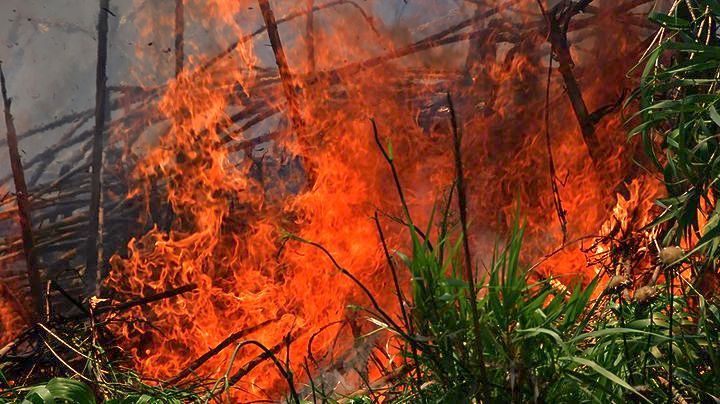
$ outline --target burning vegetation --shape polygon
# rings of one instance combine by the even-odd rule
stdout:
[[[718,399],[720,313],[716,305],[718,220],[715,213],[719,115],[716,85],[720,56],[716,27],[720,9],[714,1],[478,1],[387,1],[179,0],[168,10],[137,0],[101,0],[98,14],[96,106],[33,128],[15,128],[8,89],[23,84],[3,77],[4,112],[11,171],[0,187],[0,389],[0,401],[65,399],[70,402],[276,402],[513,402],[626,401],[711,402]],[[131,71],[117,83],[108,78],[114,19],[137,28],[135,54],[127,56]],[[56,140],[47,150],[21,157],[18,143],[44,133]],[[159,73],[158,57],[171,58],[172,71]]]

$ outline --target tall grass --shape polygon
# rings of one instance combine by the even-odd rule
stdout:
[[[377,142],[393,174],[404,216],[395,220],[406,225],[410,242],[409,251],[394,253],[410,280],[410,300],[397,293],[400,307],[410,306],[409,314],[403,311],[403,330],[385,314],[375,320],[403,341],[404,355],[413,365],[404,382],[390,387],[386,396],[390,401],[448,403],[479,402],[720,402],[718,355],[718,305],[709,303],[690,283],[682,296],[676,296],[671,286],[672,276],[667,276],[667,287],[649,286],[636,292],[632,301],[625,300],[624,285],[609,285],[609,289],[600,290],[597,277],[587,285],[577,284],[568,289],[552,279],[531,282],[531,272],[522,259],[523,226],[519,218],[514,222],[506,239],[496,247],[491,262],[476,280],[477,268],[470,268],[469,247],[465,237],[466,222],[450,223],[450,199],[437,219],[434,212],[423,233],[413,221],[394,167],[393,155],[385,150],[373,125]],[[458,132],[453,134],[456,142],[457,186],[461,190],[462,174]],[[672,275],[676,262],[660,262],[657,267]],[[395,258],[388,255],[388,263],[396,279]],[[463,192],[458,192],[460,210],[466,205]]]
[[[405,355],[416,360],[423,387],[417,390],[414,379],[418,375],[409,375],[403,385],[397,386],[398,402],[468,403],[484,383],[491,391],[485,402],[660,402],[664,401],[711,402],[720,396],[718,357],[718,306],[710,304],[701,297],[698,308],[691,307],[684,297],[673,298],[673,332],[671,337],[668,314],[669,294],[659,290],[655,299],[642,301],[624,301],[619,290],[599,290],[597,281],[565,290],[550,279],[532,283],[521,258],[523,226],[517,221],[506,240],[497,249],[485,275],[478,280],[479,292],[475,303],[480,314],[480,336],[475,335],[469,303],[464,294],[467,285],[459,276],[459,243],[442,232],[432,250],[416,235],[414,227],[407,227],[412,236],[411,253],[397,255],[411,276],[413,341],[407,341]],[[668,369],[673,362],[673,398],[668,396]],[[484,351],[477,350],[476,339],[482,339]],[[486,365],[485,373],[479,366],[481,355]],[[417,353],[408,348],[414,345],[422,346]]]
[[[323,250],[341,272],[352,279],[372,299],[372,321],[398,341],[406,364],[378,393],[347,398],[347,402],[366,403],[382,398],[387,402],[430,403],[508,402],[515,403],[644,402],[674,402],[681,403],[720,402],[720,306],[697,290],[703,273],[716,273],[720,252],[720,219],[716,205],[720,172],[720,88],[720,48],[717,31],[720,20],[720,3],[715,0],[676,0],[670,13],[651,16],[661,27],[644,60],[645,66],[635,99],[640,100],[639,124],[630,134],[641,134],[648,154],[665,179],[669,196],[658,202],[666,210],[652,225],[660,226],[663,246],[689,242],[690,252],[681,258],[695,278],[681,281],[678,294],[671,287],[675,262],[657,265],[666,272],[668,283],[637,290],[633,299],[627,299],[621,284],[600,289],[600,280],[566,287],[551,279],[536,281],[522,253],[524,227],[519,214],[505,238],[500,240],[487,267],[472,267],[464,232],[467,224],[451,221],[452,192],[421,230],[411,217],[393,161],[392,147],[384,148],[376,131],[375,137],[394,177],[404,217],[395,220],[406,225],[408,247],[394,252],[386,245],[379,219],[375,216],[401,310],[396,316],[385,311],[362,284],[321,246],[298,238]],[[164,390],[143,384],[137,376],[105,370],[103,382],[91,388],[76,379],[56,378],[37,386],[8,388],[0,392],[0,402],[92,404],[100,397],[111,403],[145,403],[207,401],[207,395],[179,390]],[[341,399],[318,389],[310,379],[305,401],[334,402]],[[403,292],[402,279],[409,279],[407,298]],[[456,185],[462,185],[462,171],[459,165]],[[456,150],[459,154],[459,135],[455,133]],[[464,196],[458,191],[461,210]]]

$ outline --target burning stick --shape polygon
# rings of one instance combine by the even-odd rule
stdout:
[[[27,275],[30,286],[30,291],[34,306],[33,319],[38,319],[42,312],[43,306],[43,293],[37,259],[34,249],[34,241],[31,220],[31,211],[22,163],[19,152],[17,136],[11,111],[11,101],[7,95],[5,77],[0,64],[0,79],[4,109],[4,114],[7,131],[7,141],[16,194],[19,220],[22,232],[22,242],[27,268]]]
[[[268,0],[258,0],[267,29],[268,34],[278,68],[285,97],[288,104],[288,112],[293,130],[302,143],[306,141],[303,138],[304,124],[300,112],[294,82],[281,41],[278,30],[276,21]],[[306,169],[308,186],[312,186],[315,178],[315,170],[312,162],[303,157],[304,168]]]
[[[551,81],[553,64],[552,53],[552,46],[551,48],[548,66],[545,97],[544,114],[544,119],[546,147],[548,156],[548,164],[550,173],[551,185],[556,212],[561,228],[563,236],[563,244],[567,243],[567,221],[566,212],[563,206],[559,190],[555,164],[553,155],[550,131],[550,101]]]
[[[103,140],[105,125],[105,119],[107,111],[106,105],[107,101],[106,86],[107,41],[109,4],[109,0],[101,0],[98,25],[97,69],[96,76],[96,96],[94,140],[92,154],[92,174],[89,225],[89,232],[86,247],[86,285],[90,293],[99,294],[98,274],[99,262],[102,258],[98,243],[100,237],[102,188]]]
[[[95,315],[111,312],[121,312],[137,306],[141,306],[150,303],[176,296],[196,289],[197,285],[193,283],[177,288],[135,300],[115,305],[105,306],[99,307],[93,311]]]
[[[314,13],[326,9],[332,8],[341,5],[350,5],[357,9],[362,15],[368,23],[373,31],[377,33],[377,29],[370,18],[365,13],[363,9],[356,3],[350,0],[336,0],[319,6],[315,6],[308,10],[299,12],[291,13],[282,18],[275,20],[277,24],[285,23],[308,13]],[[249,34],[242,37],[237,41],[233,43],[223,51],[213,57],[203,64],[199,71],[203,72],[210,68],[221,60],[240,48],[241,45],[266,30],[266,26],[263,26]]]
[[[307,54],[309,66],[309,74],[314,74],[316,69],[315,44],[314,31],[314,15],[313,11],[314,5],[314,0],[306,0],[307,4],[308,11],[306,23],[306,38]]]
[[[183,71],[184,57],[184,0],[176,0],[175,11],[175,76],[177,77]]]
[[[215,347],[211,349],[194,361],[186,368],[168,381],[166,382],[171,385],[175,384],[191,374],[211,358],[239,339],[252,333],[280,319],[280,317],[267,320],[256,325],[239,331],[232,334]]]
[[[295,402],[300,403],[299,399],[292,380],[292,374],[285,369],[275,355],[284,347],[289,346],[298,336],[297,334],[293,335],[288,334],[284,340],[269,349],[259,342],[250,340],[239,344],[238,349],[245,345],[255,345],[264,352],[247,363],[232,376],[228,379],[227,386],[233,386],[251,371],[267,359],[272,359],[278,369],[283,377],[287,381],[290,388],[290,392]],[[212,392],[213,396],[221,392]]]
[[[303,125],[299,112],[299,107],[294,88],[292,75],[287,60],[280,38],[276,21],[268,0],[258,0],[259,5],[267,28],[267,32],[269,37],[279,71],[285,96],[289,105],[289,113],[292,124],[294,130],[299,130]]]
[[[572,70],[574,65],[571,55],[567,35],[568,27],[572,17],[586,8],[593,0],[583,0],[577,3],[572,3],[565,1],[561,2],[550,10],[546,12],[541,2],[538,3],[546,19],[548,27],[548,37],[553,53],[557,59],[559,64],[558,68],[563,78],[569,99],[581,129],[583,138],[591,158],[597,164],[599,160],[600,143],[595,133],[595,126],[582,95],[579,84]]]

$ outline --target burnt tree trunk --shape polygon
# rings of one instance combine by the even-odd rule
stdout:
[[[4,114],[7,132],[7,142],[16,195],[16,200],[18,208],[18,218],[20,223],[22,235],[22,245],[27,267],[27,274],[33,306],[32,320],[39,319],[43,311],[43,291],[37,259],[34,247],[34,240],[32,230],[30,201],[19,151],[17,135],[11,111],[11,101],[7,95],[5,77],[0,64],[0,80],[4,109]]]
[[[89,222],[88,237],[86,247],[86,284],[89,294],[99,294],[99,288],[101,252],[99,243],[101,220],[103,149],[106,116],[107,110],[107,75],[106,71],[107,53],[109,0],[101,0],[97,27],[98,33],[96,80],[95,124],[93,138],[92,160],[91,195],[89,213]]]

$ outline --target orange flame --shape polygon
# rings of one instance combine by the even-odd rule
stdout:
[[[18,312],[18,307],[23,307],[21,303],[4,282],[0,281],[0,347],[3,347],[17,337],[25,329],[26,322],[23,318],[23,313]],[[4,268],[0,264],[0,273],[2,273]]]
[[[286,102],[275,75],[254,67],[269,60],[262,43],[247,40],[243,24],[261,22],[255,1],[188,1],[189,14],[211,32],[241,40],[232,55],[207,68],[190,68],[168,86],[159,104],[159,110],[170,123],[136,169],[137,193],[148,196],[154,183],[163,183],[176,220],[168,233],[156,227],[129,243],[127,257],[113,256],[108,286],[128,298],[195,283],[196,291],[131,312],[116,327],[126,337],[137,368],[149,377],[172,377],[230,334],[270,320],[276,320],[248,336],[272,348],[291,333],[296,337],[288,356],[297,375],[310,350],[314,357],[350,358],[354,337],[369,327],[347,305],[367,305],[366,298],[317,249],[301,243],[280,241],[283,230],[323,245],[393,312],[395,302],[379,239],[370,216],[376,209],[401,217],[392,179],[372,137],[368,117],[376,117],[384,141],[389,141],[414,219],[425,224],[436,200],[454,179],[446,108],[421,108],[422,104],[447,90],[454,94],[465,133],[464,144],[472,218],[471,238],[480,258],[512,218],[516,199],[528,220],[528,259],[539,258],[562,243],[548,175],[543,116],[547,49],[542,29],[513,30],[518,20],[539,18],[534,0],[500,11],[490,38],[501,38],[502,49],[482,38],[491,50],[470,64],[470,80],[458,80],[457,63],[466,61],[458,46],[437,48],[373,67],[353,64],[396,50],[414,34],[409,27],[363,28],[382,21],[366,18],[354,8],[318,16],[315,37],[317,68],[320,72],[346,65],[332,75],[310,74],[297,21],[281,30],[299,100],[303,128],[294,132],[285,118],[277,121],[272,151],[262,155],[243,145],[244,153],[230,150],[257,134],[252,115],[235,122],[237,110],[270,111],[270,115],[282,115]],[[596,126],[597,136],[613,154],[593,165],[558,77],[552,76],[550,130],[570,239],[605,234],[616,221],[624,231],[647,222],[648,208],[657,187],[647,178],[630,182],[630,197],[616,200],[614,189],[633,169],[629,157],[637,147],[627,143],[619,115],[609,115]],[[603,14],[581,34],[593,37],[590,51],[579,49],[573,54],[588,106],[599,106],[615,100],[622,91],[625,73],[637,56],[631,46],[640,34]],[[538,271],[586,280],[595,274],[581,248],[571,246],[545,263]],[[239,397],[276,397],[281,385],[270,364],[263,364],[241,381]],[[211,378],[223,375],[232,353],[229,348],[206,363],[197,373]],[[304,11],[304,2],[273,1],[277,17]],[[231,368],[234,372],[260,353],[250,348],[239,351]],[[391,230],[387,238],[391,249],[403,246],[404,236],[397,226],[384,222]],[[200,66],[207,58],[199,44],[187,45],[199,54],[190,58],[189,66]],[[144,34],[170,22],[154,19]],[[449,13],[442,5],[428,6],[443,15]],[[337,320],[352,325],[323,328]],[[630,223],[631,210],[644,217]],[[234,41],[219,40],[221,48]]]

